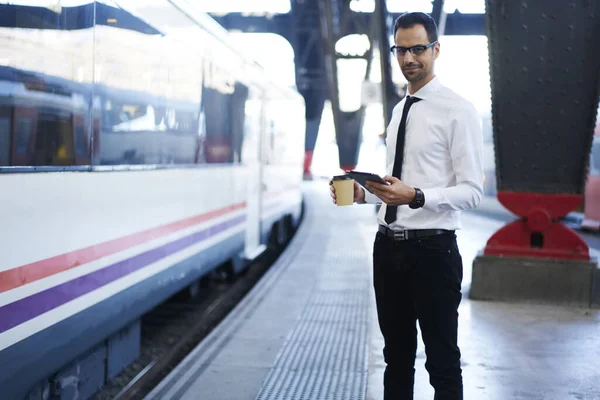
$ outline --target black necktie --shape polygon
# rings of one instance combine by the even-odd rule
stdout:
[[[407,96],[403,110],[403,112],[397,135],[395,158],[392,175],[396,178],[401,179],[406,131],[406,122],[410,107],[415,103],[423,99]],[[397,219],[397,206],[388,206],[386,208],[385,220],[389,225]]]

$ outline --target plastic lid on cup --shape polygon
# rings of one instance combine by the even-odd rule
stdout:
[[[333,177],[333,181],[348,180],[354,179],[351,176],[347,175],[338,175]]]

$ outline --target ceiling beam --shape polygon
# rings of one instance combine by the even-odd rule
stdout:
[[[266,16],[249,16],[242,13],[230,13],[225,15],[212,15],[213,18],[228,30],[236,30],[251,33],[275,33],[280,35],[291,41],[293,35],[292,28],[292,18],[291,14],[278,14]],[[452,14],[445,14],[445,23],[438,22],[438,28],[442,25],[444,35],[485,35],[485,14],[463,14],[456,12]],[[370,25],[371,13],[357,13],[352,11],[353,17],[348,19],[348,22],[345,28],[347,34],[356,33],[368,35],[370,32],[365,31]],[[389,13],[394,20],[402,14],[399,13]]]

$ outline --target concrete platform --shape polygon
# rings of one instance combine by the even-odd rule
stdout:
[[[230,314],[147,398],[164,400],[173,399],[198,400],[291,399],[364,399],[367,382],[368,352],[368,335],[372,313],[369,307],[369,297],[371,292],[370,245],[363,234],[372,223],[373,208],[337,207],[330,202],[327,180],[306,184],[307,209],[305,219],[289,247],[247,296]]]
[[[314,181],[306,184],[308,203],[307,218],[290,247],[245,299],[215,331],[188,356],[147,398],[151,399],[256,400],[335,400],[381,400],[384,364],[382,354],[383,345],[377,322],[372,284],[372,246],[376,228],[374,206],[334,207],[329,200],[327,181]],[[504,223],[469,212],[462,215],[465,229],[457,234],[464,263],[463,301],[460,308],[459,343],[463,356],[465,399],[474,400],[569,400],[600,399],[600,311],[582,308],[476,301],[468,299],[473,260],[486,241]],[[421,340],[418,349],[415,400],[433,399],[433,394],[424,365],[425,355]]]

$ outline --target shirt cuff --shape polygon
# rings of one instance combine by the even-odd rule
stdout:
[[[378,197],[367,190],[365,189],[363,189],[365,194],[365,203],[368,204],[378,204],[382,202]]]
[[[423,195],[424,193],[425,202],[423,206],[423,209],[434,212],[438,211],[438,208],[441,200],[442,194],[440,189],[422,189]]]

